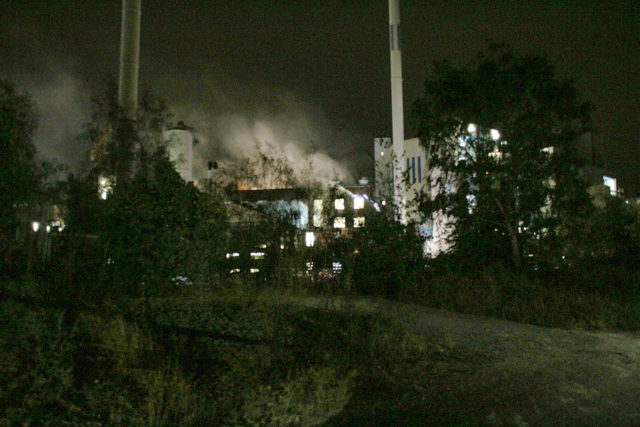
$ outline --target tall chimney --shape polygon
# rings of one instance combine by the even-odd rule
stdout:
[[[403,96],[402,67],[401,54],[400,21],[399,0],[389,0],[389,26],[390,48],[391,87],[392,109],[392,146],[395,159],[393,168],[394,194],[394,200],[398,210],[399,218],[402,223],[406,223],[405,202],[404,163],[404,129]]]
[[[119,82],[118,103],[124,114],[124,117],[133,120],[136,112],[138,91],[139,55],[140,45],[140,30],[141,0],[122,0],[122,15],[121,34],[120,57]]]

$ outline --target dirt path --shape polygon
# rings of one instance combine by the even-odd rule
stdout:
[[[640,334],[578,331],[539,327],[483,317],[459,314],[417,306],[392,302],[380,299],[310,297],[297,299],[296,303],[304,306],[332,310],[379,314],[400,323],[409,330],[439,342],[453,357],[438,363],[432,386],[424,392],[432,405],[433,412],[413,419],[412,425],[430,425],[446,423],[459,423],[494,425],[610,425],[640,426]]]

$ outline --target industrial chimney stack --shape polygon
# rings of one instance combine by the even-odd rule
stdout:
[[[399,0],[389,0],[389,26],[390,48],[391,86],[392,110],[392,144],[394,156],[393,175],[393,183],[394,199],[401,223],[406,223],[405,202],[404,163],[404,129],[403,96],[402,66],[401,57],[400,22]]]
[[[132,120],[135,119],[138,91],[139,54],[140,48],[140,30],[141,0],[122,0],[122,7],[121,41],[120,52],[119,84],[118,101],[119,105],[123,112],[125,117]]]

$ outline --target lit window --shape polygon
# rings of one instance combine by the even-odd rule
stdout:
[[[616,195],[617,193],[617,182],[616,178],[611,177],[607,176],[603,176],[603,184],[609,188],[611,196],[612,195]]]
[[[354,210],[356,210],[364,208],[364,198],[361,196],[355,196],[353,200]]]
[[[341,272],[342,268],[342,264],[339,262],[333,262],[332,268],[333,266],[333,271],[334,273],[338,273]]]
[[[314,266],[314,263],[312,262],[306,262],[306,267],[307,271],[312,271]]]
[[[383,155],[385,154],[383,150],[381,153],[380,151],[380,156],[385,156]]]
[[[36,232],[38,231],[40,227],[40,223],[36,221],[35,221],[33,222],[32,223],[32,228],[34,232]]]
[[[490,129],[490,135],[493,140],[496,141],[501,138],[499,137],[501,136],[499,131],[495,129]]]
[[[239,257],[240,255],[239,253],[235,252],[233,253],[226,253],[226,258],[228,259],[234,257]]]
[[[345,208],[345,203],[344,198],[338,198],[340,199],[335,199],[334,204],[336,210],[344,210]]]
[[[250,255],[252,259],[263,259],[265,255],[265,253],[263,252],[251,252]]]
[[[354,217],[354,228],[357,228],[364,227],[365,223],[365,217],[363,216],[359,216],[361,217]]]
[[[552,154],[554,153],[554,148],[553,146],[550,146],[542,148],[542,152],[544,152],[551,155]]]
[[[260,270],[257,268],[250,268],[250,273],[258,273]]]
[[[334,228],[345,228],[346,226],[346,218],[344,217],[336,217],[334,220]]]
[[[315,242],[315,236],[313,232],[306,232],[305,235],[305,243],[307,247],[311,247],[314,246]]]
[[[240,271],[240,269],[236,268],[232,269],[228,272],[231,274],[239,273]]]
[[[323,218],[322,217],[323,201],[320,199],[316,199],[318,200],[314,200],[313,222],[313,226],[317,227],[321,227],[322,225]]]

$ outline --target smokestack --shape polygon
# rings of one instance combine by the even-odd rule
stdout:
[[[119,85],[118,101],[120,108],[124,111],[124,118],[135,119],[137,103],[139,62],[140,30],[141,0],[122,0],[122,9],[121,41],[120,52]]]
[[[392,144],[395,160],[393,168],[394,186],[393,185],[394,199],[401,222],[406,224],[405,202],[404,163],[404,130],[403,97],[402,67],[401,56],[400,21],[399,0],[389,0],[389,26],[390,48],[391,87],[392,109]]]

